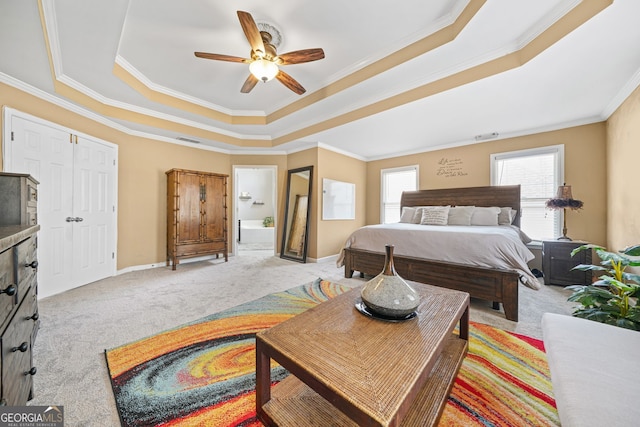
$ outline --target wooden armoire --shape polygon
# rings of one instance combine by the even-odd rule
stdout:
[[[191,257],[223,254],[226,262],[228,259],[227,226],[227,183],[228,175],[197,171],[178,169],[172,169],[166,172],[167,176],[167,265],[171,264],[174,271],[180,259]]]

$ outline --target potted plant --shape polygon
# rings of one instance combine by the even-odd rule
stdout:
[[[601,260],[600,265],[591,265],[581,264],[574,267],[574,270],[603,272],[592,285],[575,285],[566,287],[574,292],[567,300],[580,303],[573,313],[574,316],[579,317],[634,330],[640,330],[640,306],[638,302],[640,295],[640,275],[625,271],[627,267],[640,266],[640,259],[634,257],[640,256],[640,245],[631,246],[617,253],[609,252],[604,248],[593,244],[587,244],[572,250],[572,256],[583,250],[594,250]]]
[[[274,217],[272,216],[268,216],[263,219],[263,226],[266,227],[274,227]]]

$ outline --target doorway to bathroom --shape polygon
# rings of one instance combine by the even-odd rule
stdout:
[[[234,254],[241,256],[249,254],[271,256],[275,254],[277,233],[276,219],[277,215],[277,166],[245,166],[233,165],[234,186],[234,204],[235,208],[233,213],[234,239]]]

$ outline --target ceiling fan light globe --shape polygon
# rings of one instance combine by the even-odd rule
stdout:
[[[249,69],[251,73],[259,80],[266,82],[273,79],[277,75],[279,71],[278,66],[274,62],[264,59],[258,59],[250,63]]]

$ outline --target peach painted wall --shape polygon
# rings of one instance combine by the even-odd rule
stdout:
[[[380,169],[419,164],[419,189],[449,188],[481,186],[490,185],[490,154],[552,145],[565,144],[565,181],[572,186],[573,196],[584,202],[584,208],[579,211],[567,212],[567,225],[570,237],[604,245],[607,239],[606,212],[606,127],[604,122],[508,139],[482,143],[369,162],[367,166],[367,175],[366,220],[367,224],[380,223]]]
[[[365,221],[367,178],[366,172],[367,168],[366,162],[322,148],[318,150],[319,164],[318,182],[316,186],[319,197],[319,202],[316,206],[318,221],[318,234],[320,238],[317,245],[317,257],[322,258],[339,253],[346,239],[353,230],[364,225]],[[346,182],[355,184],[356,203],[355,220],[322,220],[322,182],[323,178]]]
[[[608,173],[608,181],[607,185],[608,195],[606,202],[608,209],[608,232],[607,247],[611,250],[620,250],[628,246],[640,244],[640,191],[638,187],[638,159],[640,159],[640,87],[638,87],[613,114],[607,122],[607,132],[608,144],[606,157]]]

